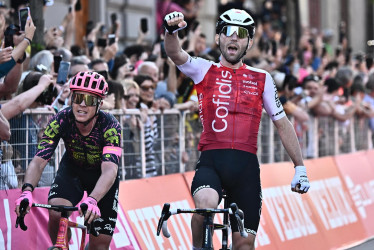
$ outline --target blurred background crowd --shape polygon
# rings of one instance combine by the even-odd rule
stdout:
[[[256,25],[254,45],[244,58],[245,64],[266,70],[273,76],[279,97],[298,134],[305,159],[372,148],[371,132],[374,128],[374,63],[370,37],[373,32],[363,33],[354,43],[351,38],[355,34],[356,14],[349,10],[353,1],[244,0],[238,1],[192,0],[158,0],[138,1],[137,5],[128,1],[94,1],[82,0],[40,1],[15,0],[0,2],[0,95],[1,101],[0,112],[1,164],[0,189],[18,188],[23,185],[23,173],[36,151],[38,143],[50,117],[70,104],[70,93],[67,81],[79,71],[96,71],[105,77],[109,85],[109,95],[105,100],[102,109],[113,113],[121,123],[123,130],[123,155],[120,168],[122,179],[141,178],[192,170],[199,155],[196,149],[201,127],[198,117],[198,106],[196,93],[193,82],[181,72],[165,54],[162,21],[165,14],[175,11],[183,12],[189,26],[178,34],[183,48],[193,56],[199,56],[218,63],[220,53],[213,41],[215,20],[219,14],[230,8],[246,9],[255,19]],[[283,161],[282,147],[272,129],[268,117],[263,117],[259,143],[260,162]],[[45,186],[51,183],[63,150],[63,144],[53,160],[48,164],[39,185]],[[323,6],[337,4],[336,12],[342,13],[334,27],[329,27]],[[373,25],[373,2],[361,0],[359,6],[369,9],[360,28]],[[20,10],[29,7],[33,22],[22,31],[20,27]],[[305,23],[305,14],[311,20]],[[115,10],[108,13],[108,6]]]

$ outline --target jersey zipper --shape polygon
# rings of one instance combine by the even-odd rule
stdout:
[[[236,114],[237,105],[238,97],[238,90],[239,86],[236,73],[236,69],[233,69],[233,73],[235,80],[236,93],[235,94],[235,101],[234,114]],[[235,130],[235,115],[233,115],[233,120],[232,137],[232,144],[231,148],[234,149]]]

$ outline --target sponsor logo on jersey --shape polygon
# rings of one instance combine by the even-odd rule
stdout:
[[[247,78],[254,79],[254,76],[252,75],[243,74],[243,77]]]
[[[201,92],[198,96],[199,112],[199,116],[202,126],[202,132],[204,132],[204,123],[203,108],[203,95]]]
[[[218,94],[214,94],[213,97],[212,102],[217,106],[215,112],[216,119],[213,120],[211,125],[214,132],[224,132],[227,128],[227,122],[225,118],[228,116],[229,112],[228,110],[230,95],[232,91],[232,74],[228,71],[222,71],[221,74],[222,79],[218,78],[217,77],[215,85],[218,85]]]
[[[281,107],[281,103],[279,99],[277,90],[276,85],[273,79],[273,85],[275,92],[275,97],[274,95],[276,105],[278,108]],[[282,111],[280,112],[275,115],[272,116],[275,116],[281,113],[282,112],[284,111]]]
[[[250,81],[246,80],[243,80],[244,85],[245,84],[249,84],[257,86],[259,84],[255,81],[248,80]]]
[[[272,115],[273,117],[274,115],[274,117],[279,115],[283,113],[285,111],[283,110],[282,110],[277,113]]]
[[[249,95],[253,95],[257,96],[258,94],[258,92],[253,92],[246,90],[245,89],[244,93]]]

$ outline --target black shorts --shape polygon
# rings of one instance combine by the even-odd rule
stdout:
[[[262,195],[260,177],[260,169],[257,157],[255,154],[243,151],[231,149],[218,149],[216,150],[208,150],[202,152],[196,167],[196,171],[191,186],[191,192],[193,196],[198,190],[209,187],[217,191],[219,195],[219,204],[222,198],[222,189],[226,191],[229,203],[235,202],[244,213],[244,225],[247,232],[256,235],[260,219],[262,203]],[[231,219],[231,229],[238,232],[236,221]]]
[[[70,201],[75,206],[82,200],[85,190],[89,194],[91,193],[100,174],[87,172],[84,175],[84,179],[79,175],[70,170],[66,162],[62,161],[60,164],[59,170],[50,189],[49,193],[48,200],[55,198],[62,198]],[[113,185],[103,198],[97,203],[101,213],[101,217],[95,220],[94,224],[95,228],[101,228],[97,231],[101,234],[111,235],[112,237],[115,227],[117,218],[119,185],[119,177],[117,177]],[[90,180],[87,183],[83,180]]]

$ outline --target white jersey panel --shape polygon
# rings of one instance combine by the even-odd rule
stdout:
[[[181,65],[177,66],[179,70],[192,79],[196,85],[197,84],[200,83],[204,78],[210,67],[212,66],[213,62],[199,57],[193,57],[189,56],[187,62]]]

